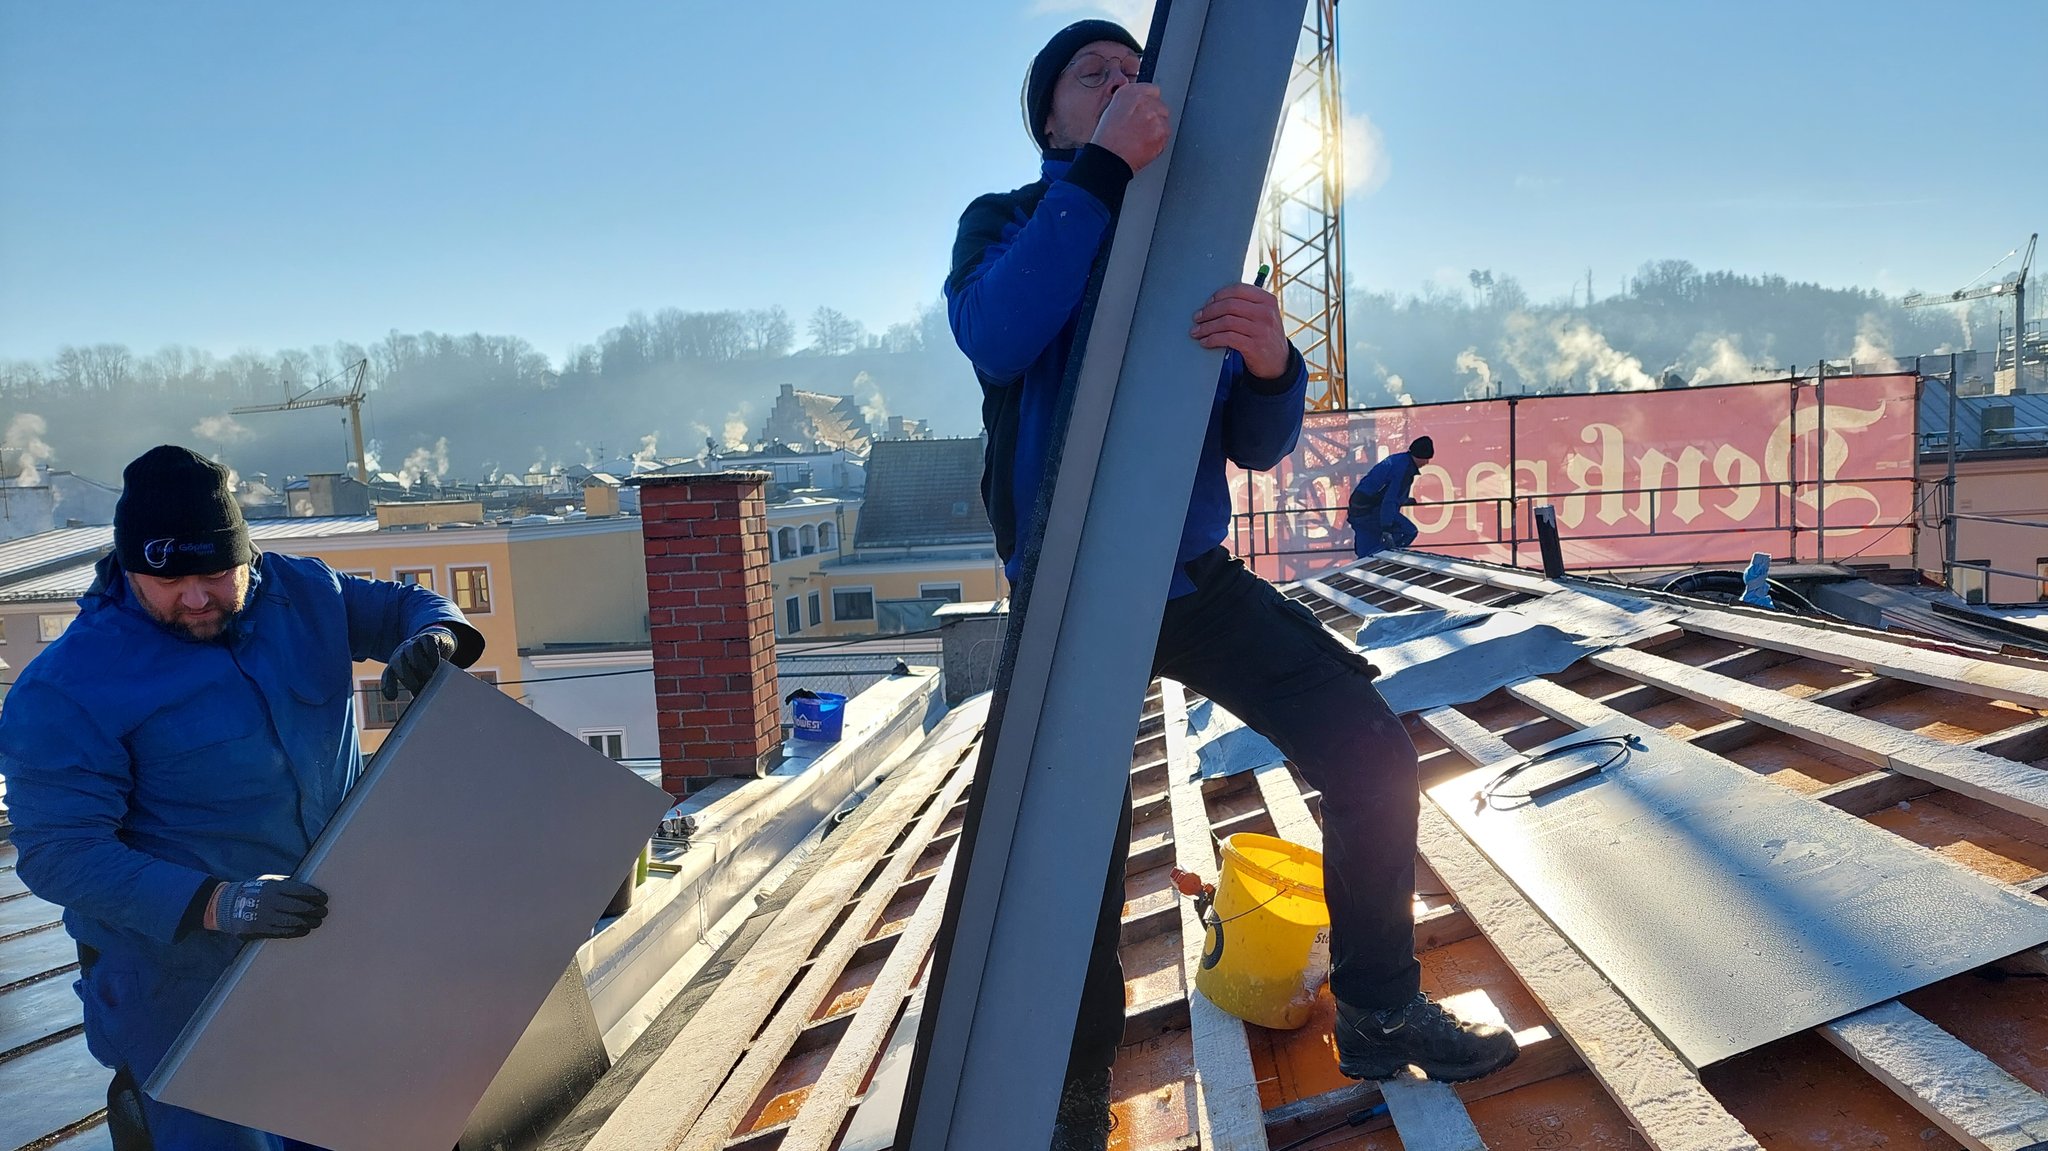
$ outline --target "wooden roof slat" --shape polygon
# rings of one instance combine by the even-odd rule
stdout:
[[[1495,1074],[1455,1085],[1455,1093],[1466,1106],[1581,1069],[1583,1065],[1573,1048],[1551,1028],[1532,1028],[1518,1036],[1522,1048],[1516,1061]],[[1383,1102],[1382,1084],[1364,1080],[1315,1096],[1276,1106],[1265,1113],[1268,1137],[1274,1144],[1303,1138],[1359,1110]],[[1375,1129],[1369,1122],[1362,1130]]]
[[[1427,607],[1464,612],[1482,610],[1471,601],[1391,576],[1384,575],[1361,567],[1346,570],[1343,574],[1371,586],[1394,594]],[[1320,580],[1304,580],[1303,584],[1321,593]]]
[[[1984,735],[1966,745],[1976,750],[2004,758],[2020,761],[2032,761],[2048,755],[2048,717],[2037,717],[2011,727]]]
[[[1941,790],[1938,786],[1925,780],[1882,769],[1871,771],[1813,793],[1812,798],[1854,815],[1867,815]]]
[[[1425,858],[1469,911],[1476,923],[1648,1144],[1659,1151],[1762,1151],[1755,1139],[1732,1117],[1616,990],[1538,913],[1426,796],[1421,811],[1420,842]],[[1516,756],[1516,751],[1452,709],[1435,709],[1421,717],[1431,731],[1459,733],[1445,742],[1474,765],[1484,765]]]
[[[1382,1093],[1406,1151],[1471,1151],[1485,1146],[1451,1085],[1418,1077],[1390,1079],[1382,1083]],[[1285,763],[1262,766],[1254,774],[1280,837],[1321,852],[1323,845],[1321,829],[1309,811]]]
[[[1191,900],[1179,900],[1193,1059],[1197,1072],[1195,1094],[1200,1146],[1207,1151],[1268,1151],[1263,1114],[1243,1022],[1223,1011],[1193,989],[1207,932]],[[1161,680],[1162,696],[1165,703],[1169,793],[1172,807],[1176,866],[1206,876],[1216,874],[1218,861],[1195,760],[1188,743],[1185,693],[1178,681]]]
[[[898,1010],[865,1010],[857,1011],[780,1144],[780,1151],[828,1151],[839,1133],[867,1075],[896,1025]],[[939,931],[957,856],[957,847],[948,856],[864,999],[864,1005],[903,1005]]]
[[[2048,1143],[2048,1098],[2026,1086],[1975,1049],[1894,1000],[1847,1017],[1818,1029],[1825,1038],[1971,1151],[2024,1151]]]
[[[1624,648],[1591,655],[1593,665],[1648,683],[1867,762],[1930,781],[1943,788],[2048,823],[2048,773],[1990,755],[1743,682],[1657,656]]]
[[[971,781],[973,772],[958,766],[923,812],[801,980],[694,1123],[679,1146],[685,1151],[716,1151],[724,1145],[787,1056],[796,1038],[829,995],[851,959],[908,883],[910,870]],[[950,885],[952,867],[944,867],[927,888],[917,915],[929,915],[924,946],[935,936],[945,900],[932,903],[929,890],[942,879]],[[849,1089],[840,1094],[834,1106],[828,1093],[829,1133],[835,1135],[844,1119],[845,1102],[854,1092]],[[905,988],[914,964],[906,968],[897,964],[908,940],[900,938],[884,968],[895,966]],[[854,1088],[886,1036],[886,1028],[877,1028],[873,1046],[854,1074]],[[837,1065],[841,1051],[854,1058],[843,1039],[830,1063]],[[882,987],[879,983],[869,991],[871,997]],[[803,1106],[808,1110],[816,1089]]]
[[[1829,659],[1893,678],[2048,710],[2048,672],[1908,646],[1896,641],[1718,611],[1694,611],[1679,622],[1686,630],[1755,646],[1769,647],[1816,659]]]
[[[914,757],[904,769],[900,782],[878,799],[853,831],[727,975],[589,1142],[585,1151],[673,1151],[713,1099],[781,998],[778,992],[811,955],[840,912],[925,800],[951,775],[959,783],[973,774],[958,767],[961,756],[973,754],[972,742],[952,754],[929,751]],[[932,831],[950,810],[950,802],[931,804]],[[908,868],[918,852],[898,852],[902,867]],[[729,1125],[709,1146],[718,1147],[730,1133]]]
[[[1544,577],[1513,569],[1499,569],[1475,564],[1449,557],[1423,553],[1403,551],[1399,562],[1408,566],[1463,578],[1501,588],[1540,595],[1562,590],[1564,586]]]

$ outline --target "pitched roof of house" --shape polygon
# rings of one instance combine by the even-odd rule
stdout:
[[[878,441],[869,450],[865,499],[854,542],[855,550],[993,542],[994,534],[980,491],[984,444],[979,438]]]

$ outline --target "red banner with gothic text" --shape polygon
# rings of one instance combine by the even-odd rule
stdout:
[[[1915,376],[1893,374],[1651,391],[1540,396],[1306,415],[1297,451],[1269,473],[1233,472],[1234,530],[1230,546],[1269,578],[1297,579],[1354,558],[1344,509],[1351,488],[1371,465],[1425,434],[1437,451],[1414,485],[1415,549],[1532,567],[1540,565],[1531,516],[1536,506],[1555,506],[1567,567],[1575,570],[1741,563],[1760,550],[1779,560],[1809,561],[1908,556],[1915,495]]]

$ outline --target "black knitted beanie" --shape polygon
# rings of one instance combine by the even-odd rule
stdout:
[[[186,448],[163,444],[138,457],[124,470],[124,487],[114,513],[114,547],[120,564],[127,572],[166,577],[216,573],[251,561],[254,554],[248,530],[224,467]]]

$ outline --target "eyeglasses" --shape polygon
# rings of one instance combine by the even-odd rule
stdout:
[[[1066,67],[1075,71],[1075,78],[1083,87],[1093,89],[1101,86],[1108,81],[1112,71],[1120,71],[1127,81],[1137,81],[1144,60],[1139,56],[1125,56],[1112,59],[1090,51],[1077,57]]]

